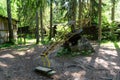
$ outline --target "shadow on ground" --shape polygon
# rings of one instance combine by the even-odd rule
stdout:
[[[84,56],[70,57],[56,57],[54,54],[56,53],[56,49],[55,52],[54,50],[52,55],[50,55],[51,67],[55,69],[57,72],[58,73],[53,76],[54,80],[120,80],[120,78],[117,77],[118,74],[119,76],[120,68],[120,50],[119,46],[115,42],[112,44],[104,45],[100,45],[94,42],[94,43],[91,44],[93,45],[96,52],[93,55],[85,57]],[[34,68],[37,66],[42,65],[42,64],[41,60],[39,56],[43,50],[44,48],[44,46],[32,45],[27,45],[29,46],[18,47],[13,49],[9,49],[1,50],[0,53],[0,80],[53,80],[49,78],[41,75],[34,72]]]

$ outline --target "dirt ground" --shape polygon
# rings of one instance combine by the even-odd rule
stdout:
[[[44,46],[40,46],[32,45],[32,48],[31,45],[24,46],[20,46],[17,48],[12,48],[1,50],[0,51],[0,80],[120,80],[120,48],[117,48],[115,44],[110,44],[100,45],[94,42],[91,43],[96,51],[97,52],[90,56],[86,56],[66,57],[57,57],[55,56],[56,50],[54,50],[52,54],[49,56],[51,63],[51,67],[57,72],[53,77],[53,79],[43,76],[34,72],[35,67],[36,67],[43,64],[42,63],[41,60],[39,56],[44,48]]]

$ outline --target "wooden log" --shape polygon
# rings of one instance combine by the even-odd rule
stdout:
[[[69,42],[70,44],[71,42],[72,46],[77,45],[78,40],[82,37],[81,36],[82,29],[81,29],[77,30],[77,31],[73,33],[69,33],[66,37],[66,39],[64,43],[63,42],[63,46],[69,46]]]

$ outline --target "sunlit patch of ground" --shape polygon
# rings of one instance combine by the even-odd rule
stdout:
[[[52,56],[50,56],[51,65],[53,69],[57,71],[57,73],[55,76],[54,80],[105,80],[111,80],[119,73],[120,69],[120,55],[118,49],[116,49],[115,45],[118,46],[119,46],[120,42],[116,44],[116,43],[109,42],[100,45],[96,43],[93,43],[96,50],[96,53],[90,56],[85,57],[85,56],[67,57],[66,56],[62,57],[55,57],[53,52]],[[13,49],[8,49],[0,51],[0,69],[3,69],[2,71],[0,70],[0,74],[2,74],[6,77],[7,76],[3,74],[6,72],[11,75],[8,77],[7,78],[9,79],[4,78],[0,78],[2,80],[53,80],[53,79],[48,78],[41,75],[38,75],[32,70],[36,67],[41,65],[41,66],[43,65],[41,60],[39,56],[45,47],[40,45],[33,45],[35,46],[30,45],[33,47],[27,46],[19,46],[12,50]],[[118,80],[120,80],[119,78]]]
[[[120,40],[118,43],[118,44],[120,48]]]
[[[112,46],[113,43],[110,41],[109,41],[105,43],[100,44],[102,45],[100,46],[106,46],[104,45],[111,46]]]
[[[0,56],[0,58],[16,58],[11,54],[4,54]]]
[[[8,65],[2,62],[0,62],[0,67],[8,67]]]

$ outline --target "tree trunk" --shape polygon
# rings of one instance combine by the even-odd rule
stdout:
[[[71,31],[74,32],[75,31],[76,21],[76,13],[77,1],[75,0],[70,0],[69,7],[69,13],[68,18],[68,22],[73,21],[71,22],[75,21],[73,22],[75,23],[71,24]]]
[[[95,20],[97,19],[98,15],[98,9],[95,8],[98,8],[98,4],[96,0],[90,0],[90,5],[91,9],[90,13],[91,19],[91,23],[95,23],[96,21]]]
[[[73,32],[75,30],[76,22],[76,16],[77,12],[76,14],[77,4],[77,0],[72,0],[73,2],[73,12],[72,10],[73,14],[73,21],[75,21],[74,27],[73,30],[74,28]]]
[[[38,14],[38,10],[36,10],[36,44],[40,43],[39,42],[39,19]]]
[[[92,16],[92,4],[91,0],[89,0],[89,13],[90,21],[89,25],[91,28]]]
[[[50,0],[50,31],[49,36],[49,40],[51,40],[52,36],[52,16],[53,18],[52,11],[52,4],[53,0]]]
[[[98,25],[99,29],[98,34],[98,40],[101,41],[102,36],[101,23],[101,19],[102,15],[101,17],[102,13],[101,15],[102,10],[101,3],[102,5],[102,0],[99,0],[98,12],[99,10],[98,15],[99,21]]]
[[[79,22],[80,23],[78,23],[80,27],[81,29],[82,27],[82,21],[81,23],[82,15],[82,2],[83,1],[79,0],[79,20],[78,18]]]
[[[43,21],[42,12],[42,10],[43,12],[42,7],[40,7],[40,19],[41,31],[41,42],[45,41],[44,40],[43,31]]]
[[[115,19],[115,0],[112,0],[112,10],[111,10],[112,12],[111,16],[112,14],[111,19],[113,22]]]
[[[14,40],[13,31],[12,21],[11,14],[11,7],[10,0],[7,0],[7,9],[8,21],[9,34],[9,42],[14,44]]]

